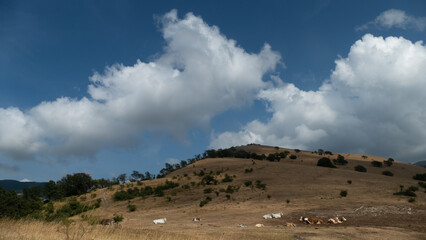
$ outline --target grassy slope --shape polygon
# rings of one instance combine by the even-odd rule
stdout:
[[[127,202],[113,202],[111,196],[119,187],[112,191],[104,189],[96,191],[96,196],[104,199],[102,207],[91,212],[90,215],[110,218],[115,213],[122,213],[124,217],[121,230],[122,239],[131,239],[134,233],[141,238],[152,233],[153,239],[234,239],[242,237],[246,239],[292,239],[298,236],[304,239],[340,239],[373,239],[379,237],[383,239],[399,236],[403,239],[420,239],[426,231],[424,224],[426,220],[426,195],[423,188],[417,191],[416,203],[407,203],[408,197],[394,196],[400,185],[409,186],[417,186],[417,181],[412,179],[413,174],[425,172],[424,168],[399,162],[390,167],[376,168],[370,165],[372,160],[382,161],[387,159],[373,156],[363,159],[361,154],[342,154],[350,164],[335,169],[316,167],[317,160],[322,157],[315,153],[303,151],[298,153],[288,150],[298,158],[292,161],[288,157],[279,162],[257,161],[246,159],[227,158],[223,159],[206,159],[169,174],[166,178],[147,181],[143,184],[154,186],[163,182],[167,179],[183,184],[199,183],[201,178],[193,174],[194,171],[225,171],[215,178],[221,181],[225,174],[237,176],[233,182],[209,186],[194,186],[187,190],[180,188],[168,190],[164,197],[150,197],[146,199],[136,198],[130,201],[137,206],[136,212],[127,212]],[[348,220],[345,224],[335,225],[308,226],[297,222],[300,215],[325,218],[344,215]],[[252,145],[241,147],[248,151],[267,154],[285,150],[271,147]],[[266,184],[266,190],[243,186],[246,180],[254,181],[259,180]],[[239,192],[231,194],[231,201],[219,189],[224,189],[229,185],[240,186]],[[274,212],[284,212],[283,218],[263,220],[262,215]],[[169,220],[166,225],[152,225],[152,219],[165,217]],[[366,174],[354,171],[354,165],[363,164],[367,169]],[[209,195],[213,200],[200,209],[199,202]],[[283,228],[284,222],[295,222],[298,226],[294,228]],[[385,176],[380,173],[386,169],[394,173],[393,177]],[[255,223],[263,223],[266,228],[258,229],[254,228]],[[214,188],[213,193],[204,194],[203,190],[209,187]],[[339,194],[341,190],[348,190],[348,196],[343,198]],[[191,221],[193,217],[199,217],[203,220],[197,223]],[[249,227],[242,229],[236,227],[241,222]],[[244,173],[247,168],[254,168],[252,173]],[[102,226],[96,226],[95,231],[102,231]],[[116,234],[109,231],[104,237]],[[348,184],[346,180],[352,180],[352,184]],[[88,193],[87,201],[92,199]],[[337,158],[336,153],[330,159]],[[76,221],[82,219],[76,216]],[[215,191],[220,193],[216,197]]]

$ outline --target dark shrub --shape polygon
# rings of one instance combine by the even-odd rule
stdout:
[[[411,202],[415,202],[415,199],[414,198],[410,198],[409,197],[408,202],[413,203]]]
[[[413,175],[413,179],[422,181],[426,181],[426,173],[422,173],[424,174],[416,174],[414,177]]]
[[[400,187],[400,191],[393,194],[396,195],[402,195],[412,197],[416,197],[416,194],[414,192],[418,190],[418,187],[412,186],[411,186],[408,188],[404,190],[404,186],[401,185]]]
[[[207,175],[203,177],[201,181],[202,184],[209,185],[213,185],[213,184],[215,185],[219,182],[214,178],[215,177],[211,175]]]
[[[298,153],[302,150],[297,149],[293,150],[297,153]]]
[[[371,163],[373,167],[382,167],[383,163],[382,165],[382,162],[376,161],[372,161]]]
[[[281,152],[279,154],[280,158],[286,158],[286,157],[290,152],[286,150],[287,151]]]
[[[211,188],[207,188],[202,191],[206,194],[213,192],[213,189]]]
[[[332,168],[336,168],[337,167],[333,165],[329,158],[324,157],[320,159],[319,159],[317,163],[317,166],[326,167]]]
[[[337,158],[338,159],[333,160],[333,162],[337,165],[345,165],[349,162],[346,160],[345,160],[344,156],[343,156],[339,154]]]
[[[392,172],[388,171],[383,171],[382,174],[386,176],[393,176],[394,174]]]
[[[115,223],[117,223],[123,221],[124,217],[120,214],[121,215],[115,214],[114,215],[113,219]]]
[[[250,169],[245,169],[245,173],[249,173],[253,172],[253,168],[248,168]]]
[[[136,209],[136,205],[129,204],[127,207],[129,211],[130,212],[134,212]]]
[[[347,195],[347,190],[342,190],[340,193],[341,198],[342,197],[346,197]]]
[[[367,172],[367,170],[364,166],[360,165],[358,165],[354,167],[355,171],[362,172]]]
[[[201,201],[200,202],[199,206],[202,207],[212,200],[211,197],[205,197],[207,198]]]
[[[347,180],[348,185],[349,184],[352,184],[352,180]]]
[[[292,160],[297,159],[297,156],[295,155],[290,155],[290,159],[294,159]]]
[[[387,166],[389,167],[393,165],[394,159],[390,158],[389,159],[384,161],[383,163]]]
[[[134,198],[135,197],[126,191],[118,191],[113,194],[113,200],[116,201],[122,201],[129,200]]]
[[[233,180],[233,178],[227,174],[225,174],[225,176],[223,180],[221,181],[224,182],[232,182]]]
[[[247,188],[248,187],[252,185],[252,181],[248,180],[244,182],[244,184]]]
[[[264,190],[266,189],[266,184],[262,183],[260,180],[256,180],[256,188]]]

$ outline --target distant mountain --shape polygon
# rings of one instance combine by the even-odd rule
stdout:
[[[426,160],[424,161],[420,161],[412,164],[415,165],[423,167],[426,167]]]
[[[22,182],[14,180],[0,180],[0,187],[2,187],[7,190],[10,190],[18,192],[22,192],[23,189],[38,186],[42,186],[46,183],[44,182]]]

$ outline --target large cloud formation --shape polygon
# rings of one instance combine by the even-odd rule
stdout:
[[[267,72],[274,69],[281,57],[266,44],[258,54],[249,54],[236,45],[236,41],[228,39],[220,33],[217,27],[207,25],[201,18],[189,13],[182,19],[177,18],[177,11],[173,10],[161,18],[163,36],[167,43],[163,54],[151,62],[138,61],[132,66],[115,65],[107,68],[103,74],[96,73],[92,76],[88,91],[89,96],[81,99],[63,97],[51,102],[44,102],[26,111],[13,107],[0,109],[0,152],[16,159],[28,159],[41,154],[61,156],[91,156],[104,147],[113,146],[129,146],[136,143],[138,138],[144,131],[153,130],[165,131],[176,137],[182,137],[188,128],[207,126],[212,117],[231,108],[240,106],[252,101],[258,91],[269,86],[262,79]]]
[[[316,149],[320,148],[345,152],[353,152],[373,154],[384,156],[394,157],[399,160],[410,161],[424,160],[426,153],[426,49],[421,41],[414,43],[401,37],[377,37],[367,34],[352,46],[347,57],[336,60],[336,66],[329,79],[316,91],[302,91],[292,84],[287,84],[283,87],[263,90],[258,95],[258,99],[265,101],[269,106],[272,116],[267,122],[253,121],[249,123],[238,132],[225,132],[214,137],[211,143],[211,147],[216,148],[252,143],[266,144],[305,149]]]

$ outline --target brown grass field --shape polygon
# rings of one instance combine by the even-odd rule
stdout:
[[[72,217],[73,222],[69,225],[62,223],[31,220],[0,220],[0,240],[7,239],[168,239],[426,239],[426,196],[425,189],[420,187],[414,202],[408,203],[409,197],[392,195],[401,187],[418,186],[418,182],[412,178],[416,173],[425,173],[425,168],[396,161],[391,167],[372,167],[371,160],[382,161],[388,158],[369,156],[365,160],[360,154],[342,154],[349,163],[334,169],[315,166],[320,157],[317,153],[302,151],[297,153],[293,150],[288,150],[298,158],[293,161],[287,157],[279,162],[275,162],[233,158],[213,159],[205,159],[178,170],[163,178],[143,182],[143,186],[154,186],[167,180],[180,183],[178,188],[167,190],[164,197],[135,198],[129,202],[137,206],[136,211],[130,213],[127,209],[128,201],[114,202],[111,195],[121,187],[114,186],[115,190],[101,189],[87,194],[87,201],[93,201],[91,194],[96,193],[96,198],[103,199],[100,208],[84,213],[94,218],[112,218],[115,213],[123,214],[124,220],[117,226],[91,225],[80,216]],[[221,171],[215,178],[220,181],[227,174],[236,178],[231,182],[203,186],[199,184],[201,177],[194,175],[194,171],[200,172]],[[348,220],[341,224],[310,225],[298,222],[301,215],[309,217],[319,217],[326,220],[331,217],[343,216]],[[250,145],[241,147],[248,151],[265,154],[287,150],[266,146]],[[249,180],[254,183],[257,179],[266,184],[265,190],[251,186],[247,187],[243,183]],[[262,219],[263,214],[283,212],[283,217],[279,219]],[[239,190],[231,194],[223,192],[228,185],[239,187]],[[353,167],[359,164],[367,168],[367,173],[355,172]],[[167,217],[167,223],[154,225],[152,219]],[[199,207],[199,203],[208,196],[213,199],[204,206]],[[382,176],[384,170],[390,170],[395,176]],[[297,227],[285,227],[286,222],[296,223]],[[347,190],[347,197],[340,196],[341,190]],[[201,217],[201,222],[192,222],[193,217]],[[124,189],[128,187],[141,187],[134,184],[125,184]],[[205,188],[212,188],[212,193],[204,193]],[[256,223],[262,223],[266,227],[256,228]],[[238,228],[237,224],[246,224],[247,228]],[[184,189],[180,186],[189,184],[190,189]],[[253,172],[245,173],[245,169],[253,168]],[[337,158],[336,152],[330,159]],[[64,203],[54,203],[58,206]]]

